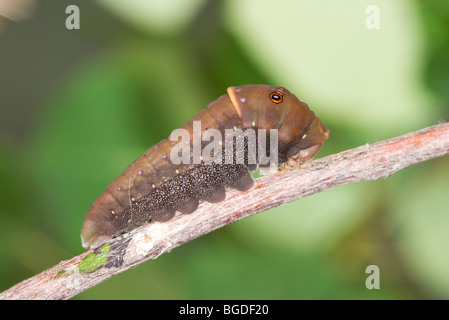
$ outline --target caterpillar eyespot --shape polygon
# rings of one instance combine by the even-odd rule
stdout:
[[[123,171],[93,203],[86,215],[81,233],[82,243],[85,248],[94,248],[102,245],[116,236],[133,229],[137,225],[141,225],[153,221],[163,222],[172,219],[176,213],[189,214],[195,212],[202,201],[217,203],[223,201],[226,196],[226,188],[231,188],[241,191],[249,190],[255,183],[249,172],[258,169],[274,168],[292,159],[302,162],[312,158],[318,151],[330,134],[326,127],[308,106],[285,88],[266,85],[245,85],[237,87],[228,87],[227,93],[209,104],[206,108],[180,128],[173,131],[170,136],[149,149],[140,157]],[[273,109],[273,103],[280,105]]]
[[[278,91],[276,92],[271,93],[269,97],[270,97],[270,99],[273,103],[278,104],[282,102],[283,100],[283,96],[282,92]]]

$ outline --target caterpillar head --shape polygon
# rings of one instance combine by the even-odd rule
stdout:
[[[307,104],[301,101],[293,94],[284,87],[263,85],[246,85],[237,87],[229,87],[227,91],[233,105],[242,121],[242,127],[245,128],[255,127],[259,129],[278,129],[279,162],[286,162],[289,158],[293,158],[298,161],[304,162],[312,158],[318,151],[329,136],[329,130],[310,109]]]

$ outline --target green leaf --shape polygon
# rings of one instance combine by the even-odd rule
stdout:
[[[105,244],[101,249],[101,253],[93,253],[84,258],[76,268],[72,270],[59,270],[54,278],[55,279],[60,276],[64,274],[70,274],[78,272],[84,273],[88,273],[93,272],[102,266],[106,263],[109,257],[110,253],[110,244]]]
[[[96,270],[102,266],[107,262],[110,252],[110,244],[106,244],[101,248],[101,252],[98,254],[93,253],[88,256],[82,260],[80,264],[78,266],[78,271],[84,273],[88,273],[92,272]]]

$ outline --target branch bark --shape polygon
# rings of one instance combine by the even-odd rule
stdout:
[[[241,219],[283,204],[329,189],[351,183],[386,178],[404,167],[433,158],[449,154],[449,122],[430,127],[398,137],[362,146],[306,163],[300,170],[285,170],[276,175],[257,179],[254,189],[243,193],[228,189],[226,200],[219,204],[202,203],[196,212],[190,215],[178,215],[172,220],[165,223],[151,223],[134,230],[113,240],[98,266],[85,267],[87,261],[100,253],[100,249],[90,250],[61,263],[14,286],[0,294],[0,299],[67,299],[113,276],[150,259],[155,259],[160,255],[196,238]]]

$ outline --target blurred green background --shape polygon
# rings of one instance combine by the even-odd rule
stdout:
[[[15,22],[0,16],[0,292],[15,284],[83,251],[79,235],[85,214],[94,200],[127,165],[226,91],[227,86],[251,83],[263,83],[285,86],[310,105],[332,132],[320,153],[320,157],[416,130],[447,120],[449,115],[449,2],[433,0],[398,1],[330,0],[301,1],[276,0],[174,0],[22,1],[10,0],[16,10]],[[407,168],[387,179],[344,186],[250,217],[195,240],[79,294],[75,299],[408,299],[449,298],[449,208],[449,157],[443,157]],[[66,6],[77,4],[81,12],[80,30],[66,30]],[[367,290],[365,268],[372,264],[380,267],[381,290]],[[366,27],[368,5],[379,7],[380,29],[372,30]]]

